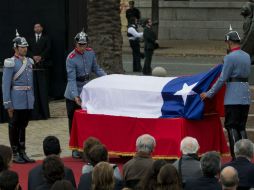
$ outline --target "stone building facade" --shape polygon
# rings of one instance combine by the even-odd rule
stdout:
[[[178,0],[173,1],[171,0],[159,0],[159,40],[165,40],[220,40],[224,38],[224,34],[228,31],[230,23],[232,25],[233,29],[238,30],[241,36],[242,32],[243,17],[240,14],[242,5],[248,1],[246,0],[186,0],[182,1]],[[151,0],[135,0],[135,4],[140,10],[143,18],[151,17]]]

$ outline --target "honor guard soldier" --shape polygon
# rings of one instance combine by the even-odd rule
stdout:
[[[228,49],[228,54],[224,58],[224,62],[222,71],[219,78],[209,91],[201,94],[201,99],[212,98],[226,82],[226,90],[224,99],[225,111],[225,120],[224,125],[226,129],[227,129],[231,155],[233,159],[235,158],[234,151],[234,145],[237,140],[247,138],[245,127],[248,116],[249,108],[251,102],[250,91],[248,80],[250,75],[251,61],[249,54],[240,49],[240,37],[237,31],[233,31],[230,25],[230,32],[225,35],[225,41],[227,45]]]
[[[28,157],[25,151],[26,128],[28,124],[30,111],[33,109],[34,100],[33,87],[33,77],[32,73],[33,59],[26,57],[28,44],[25,38],[19,36],[18,32],[16,32],[16,37],[13,41],[13,46],[15,53],[13,57],[4,60],[4,65],[2,85],[3,97],[3,102],[5,109],[7,109],[9,117],[9,137],[10,143],[13,153],[13,161],[16,163],[29,163],[36,162]]]
[[[96,61],[95,52],[90,48],[88,48],[88,38],[87,34],[82,31],[75,36],[75,48],[68,56],[66,60],[66,66],[68,82],[66,88],[64,95],[66,99],[66,104],[69,126],[69,133],[71,133],[72,122],[74,113],[76,109],[81,109],[81,101],[80,96],[83,86],[89,81],[90,75],[93,71],[97,76],[103,76],[107,74],[100,68]],[[73,151],[71,155],[75,158],[80,158],[80,155],[78,151]]]

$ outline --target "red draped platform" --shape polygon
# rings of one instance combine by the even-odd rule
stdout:
[[[180,150],[179,150],[181,139],[188,135],[197,138],[200,145],[200,154],[201,154],[207,151],[216,151],[222,154],[228,154],[228,149],[219,115],[215,114],[205,116],[203,120],[196,121],[188,120],[181,118],[170,119],[160,118],[156,119],[144,118],[138,118],[115,116],[88,114],[82,110],[77,110],[74,115],[73,123],[69,145],[71,149],[78,149],[82,150],[84,140],[91,136],[98,138],[104,144],[105,144],[111,155],[133,155],[135,152],[135,145],[137,137],[143,134],[147,133],[155,137],[157,145],[153,154],[153,157],[158,158],[176,158],[181,156]]]

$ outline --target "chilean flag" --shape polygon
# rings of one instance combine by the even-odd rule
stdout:
[[[101,114],[117,116],[124,116],[142,118],[176,118],[197,119],[201,119],[203,116],[205,104],[200,98],[199,93],[206,92],[219,75],[222,69],[222,65],[219,65],[207,72],[201,73],[196,75],[176,77],[165,77],[143,76],[113,74],[97,78],[91,81],[84,86],[81,94],[82,104],[82,109],[87,110],[87,113],[92,114]]]

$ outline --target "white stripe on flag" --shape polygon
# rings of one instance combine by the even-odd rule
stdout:
[[[94,79],[84,86],[81,94],[82,104],[82,108],[86,110],[90,114],[100,114],[120,116],[125,116],[143,118],[157,118],[161,116],[161,108],[163,104],[163,100],[161,94],[163,88],[167,83],[176,77],[161,77],[143,76],[125,75],[113,74]]]

